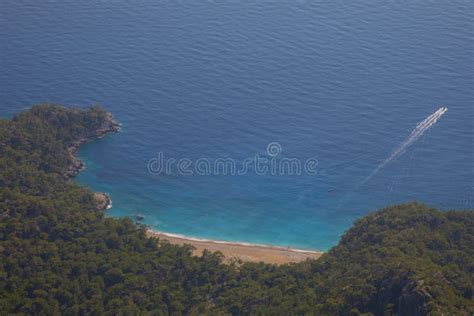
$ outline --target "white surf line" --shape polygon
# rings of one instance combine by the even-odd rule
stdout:
[[[207,239],[200,238],[184,235],[164,232],[151,229],[147,229],[148,233],[166,236],[190,241],[201,242],[205,242],[217,244],[231,245],[236,246],[255,247],[265,249],[281,250],[305,253],[321,254],[325,252],[322,251],[300,249],[289,247],[269,245],[263,244],[249,243],[243,242],[227,241]]]
[[[408,137],[395,149],[391,155],[380,164],[375,169],[362,183],[362,184],[370,180],[374,175],[388,164],[397,159],[405,152],[407,148],[417,141],[422,135],[434,125],[437,121],[448,109],[447,107],[441,107],[435,112],[429,116],[424,120],[418,124]]]

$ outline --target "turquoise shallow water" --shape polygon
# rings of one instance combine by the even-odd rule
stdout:
[[[74,106],[102,103],[124,125],[121,132],[84,146],[79,153],[88,168],[77,179],[80,183],[112,195],[114,207],[108,212],[112,216],[145,215],[145,223],[158,230],[204,238],[259,243],[325,250],[334,245],[355,219],[388,204],[417,200],[442,209],[472,208],[474,182],[473,149],[474,95],[473,91],[474,5],[470,1],[431,2],[315,1],[125,1],[5,1],[0,4],[0,64],[0,114],[6,118],[35,103],[54,102]],[[161,151],[166,158],[213,159],[228,157],[240,162],[257,154],[264,156],[269,142],[278,142],[282,148],[280,158],[318,159],[317,175],[287,176],[257,175],[254,171],[240,176],[222,175],[184,176],[177,173],[155,176],[147,171],[147,162]],[[410,133],[417,124],[442,106],[448,106],[448,112],[398,159],[381,170],[365,184],[360,184]]]

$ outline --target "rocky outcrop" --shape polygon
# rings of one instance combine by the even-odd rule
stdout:
[[[75,176],[85,168],[85,166],[83,162],[76,156],[77,152],[77,147],[79,146],[74,146],[68,148],[70,163],[66,171],[63,175],[63,176],[67,178],[71,178]]]
[[[108,209],[112,206],[112,202],[110,197],[105,193],[99,192],[95,192],[94,195],[94,199],[96,203],[96,210],[99,211],[104,211]]]

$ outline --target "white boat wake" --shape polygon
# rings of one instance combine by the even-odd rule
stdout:
[[[448,109],[447,107],[441,107],[435,112],[429,116],[424,120],[418,124],[408,137],[395,149],[391,155],[380,164],[375,169],[362,183],[362,184],[368,181],[383,168],[390,163],[395,160],[399,158],[406,150],[410,146],[414,143],[429,129],[434,125],[437,121]]]

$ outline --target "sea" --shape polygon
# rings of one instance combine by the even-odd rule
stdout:
[[[142,223],[154,230],[197,238],[272,245],[325,251],[336,245],[355,220],[388,205],[417,201],[442,210],[474,208],[474,2],[465,0],[438,1],[300,0],[64,0],[1,0],[0,8],[0,117],[9,118],[35,104],[54,103],[72,107],[104,106],[122,125],[121,131],[83,146],[78,154],[88,167],[74,180],[94,190],[108,193],[114,202],[107,215],[113,217],[143,217]],[[434,124],[419,123],[442,112]]]

